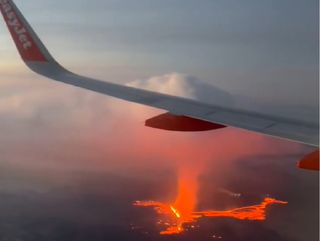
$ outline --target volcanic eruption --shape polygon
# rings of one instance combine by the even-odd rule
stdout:
[[[182,168],[179,173],[178,180],[178,187],[177,196],[174,202],[170,203],[164,203],[150,200],[146,201],[135,201],[132,205],[143,207],[153,207],[156,212],[162,217],[158,223],[167,227],[159,233],[162,235],[169,235],[182,233],[189,224],[192,228],[195,225],[191,224],[196,222],[200,218],[211,218],[218,217],[231,218],[241,220],[264,221],[266,218],[266,208],[272,204],[279,204],[286,205],[288,202],[278,200],[274,198],[266,197],[264,199],[261,203],[257,204],[225,210],[211,210],[197,211],[195,210],[197,203],[197,189],[198,191],[197,173],[193,173],[189,168]]]

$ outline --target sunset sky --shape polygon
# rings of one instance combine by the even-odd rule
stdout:
[[[170,237],[158,237],[159,228],[154,225],[157,217],[152,211],[132,207],[132,201],[150,199],[164,202],[174,200],[180,173],[185,172],[197,180],[197,209],[225,209],[256,204],[268,196],[287,201],[289,205],[271,207],[267,221],[262,223],[220,219],[200,221],[200,230],[183,234],[176,240],[212,240],[212,233],[224,236],[224,240],[246,240],[251,239],[289,241],[316,241],[318,233],[318,173],[296,169],[296,162],[313,148],[231,128],[201,133],[173,133],[144,127],[144,121],[163,111],[141,106],[48,80],[31,72],[22,62],[4,24],[0,24],[0,240],[105,240],[111,237],[120,240],[170,240]],[[267,1],[209,0],[198,1],[186,0],[124,0],[76,0],[62,1],[42,0],[14,1],[57,60],[72,71],[104,80],[188,97],[211,103],[315,122],[318,122],[318,1],[278,0]],[[239,199],[227,195],[231,192],[242,193]]]

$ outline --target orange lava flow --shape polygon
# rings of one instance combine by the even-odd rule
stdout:
[[[288,202],[277,200],[273,198],[265,198],[260,204],[249,206],[220,211],[213,210],[203,211],[197,211],[185,214],[173,206],[168,204],[164,204],[160,202],[150,201],[137,201],[133,203],[135,206],[150,207],[154,207],[154,208],[158,214],[165,215],[170,219],[166,222],[167,226],[166,230],[161,231],[160,234],[165,235],[178,234],[184,231],[183,226],[188,223],[196,222],[197,219],[204,217],[221,217],[232,218],[242,220],[253,220],[262,221],[266,219],[266,209],[268,205],[275,204],[287,204]]]
[[[266,219],[266,207],[271,204],[287,204],[288,202],[278,200],[271,198],[265,198],[264,201],[257,205],[248,206],[244,207],[236,208],[228,210],[220,211],[208,211],[194,212],[193,214],[198,217],[228,217],[236,219],[245,220],[258,220],[262,221]]]

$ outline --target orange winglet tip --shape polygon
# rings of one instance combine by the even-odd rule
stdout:
[[[310,170],[314,170],[319,171],[319,149],[307,155],[301,160],[298,163],[298,167],[304,169]]]
[[[146,119],[145,125],[149,127],[165,130],[174,131],[190,132],[201,131],[205,131],[218,129],[226,127],[226,126],[219,124],[213,123],[206,121],[190,117],[174,115],[168,112],[154,117],[147,120]]]

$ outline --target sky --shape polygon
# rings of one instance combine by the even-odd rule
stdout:
[[[152,199],[164,202],[174,200],[180,171],[191,172],[197,183],[197,208],[227,209],[260,202],[267,195],[289,202],[287,206],[270,208],[266,222],[242,222],[226,219],[200,219],[200,229],[173,238],[177,240],[212,240],[212,233],[220,235],[226,240],[282,240],[289,241],[318,240],[319,187],[318,174],[297,169],[295,163],[313,148],[231,128],[201,133],[173,133],[144,127],[144,121],[163,111],[141,106],[48,80],[29,71],[20,59],[4,24],[0,25],[0,240],[105,240],[111,237],[121,240],[172,240],[172,237],[159,236],[159,228],[155,225],[157,216],[152,210],[136,208],[131,205],[135,200]],[[141,0],[119,1],[114,0],[68,1],[32,0],[28,1],[16,0],[15,2],[57,60],[72,71],[104,80],[188,97],[212,103],[314,122],[318,122],[318,2],[314,0],[242,1]],[[228,196],[229,192],[241,193],[241,199]]]

